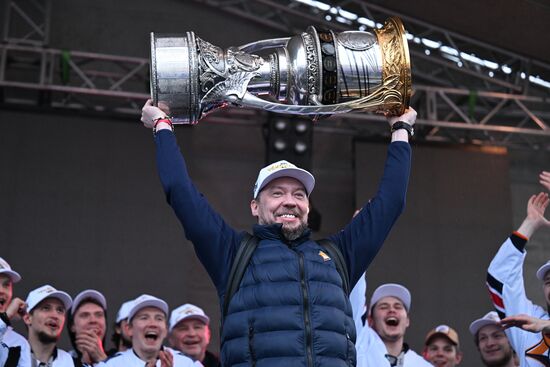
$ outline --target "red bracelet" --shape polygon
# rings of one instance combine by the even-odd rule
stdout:
[[[154,126],[153,128],[156,129],[157,125],[162,122],[166,123],[172,127],[172,121],[168,118],[164,117],[166,118],[160,118],[155,121]]]

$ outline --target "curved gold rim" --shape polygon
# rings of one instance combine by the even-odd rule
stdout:
[[[400,115],[408,108],[412,91],[411,65],[407,39],[405,30],[402,21],[396,17],[389,17],[381,29],[375,30],[382,52],[383,68],[383,84],[387,90],[381,110],[396,115]]]

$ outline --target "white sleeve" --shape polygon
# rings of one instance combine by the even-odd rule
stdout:
[[[489,265],[487,277],[487,284],[492,301],[495,308],[501,318],[519,314],[525,314],[539,318],[547,319],[548,315],[543,308],[532,303],[527,297],[525,291],[523,273],[523,266],[526,255],[525,251],[521,251],[515,247],[511,239],[509,237],[502,245]],[[526,338],[531,339],[533,335],[518,328],[510,328],[505,331],[514,349],[520,354],[525,350]]]
[[[349,297],[353,313],[353,317],[355,324],[357,336],[358,337],[363,327],[362,317],[366,310],[366,273],[363,274],[358,281],[352,290]]]
[[[6,332],[8,328],[8,326],[0,317],[0,342],[2,342],[4,335]]]
[[[174,363],[174,367],[203,367],[202,363],[199,361],[194,361],[180,352],[170,348],[165,348],[165,350],[170,350],[168,351],[172,352]]]
[[[9,349],[7,346],[0,341],[0,366],[4,366],[8,357]]]

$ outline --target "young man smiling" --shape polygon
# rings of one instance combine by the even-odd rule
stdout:
[[[357,344],[358,352],[358,360],[357,367],[428,367],[433,366],[412,350],[404,341],[406,330],[410,324],[409,314],[411,305],[411,295],[407,288],[398,284],[388,283],[380,286],[373,292],[369,304],[368,325],[362,328]]]
[[[66,317],[66,312],[70,307],[72,303],[72,299],[66,292],[60,291],[49,285],[45,285],[30,292],[26,300],[28,313],[23,318],[28,330],[28,340],[30,344],[32,352],[31,366],[58,367],[75,367],[74,362],[69,353],[57,348],[57,343],[62,332]]]
[[[462,360],[463,354],[460,348],[459,338],[457,332],[452,328],[447,325],[439,325],[430,331],[427,335],[425,341],[425,346],[423,354],[425,359],[431,363],[436,367],[454,367],[460,364]]]
[[[470,332],[474,337],[474,341],[479,351],[481,359],[484,365],[488,367],[513,367],[517,366],[514,356],[514,352],[502,326],[498,315],[495,311],[491,311],[481,318],[472,322],[469,328]]]
[[[167,324],[168,306],[164,300],[148,295],[144,294],[135,299],[131,308],[128,314],[128,322],[125,326],[126,332],[132,339],[132,348],[116,354],[104,362],[97,364],[98,367],[182,367],[197,367],[191,359],[178,352],[171,349],[163,347],[163,342],[167,335]]]
[[[311,239],[311,231],[307,228],[309,209],[309,198],[316,182],[312,174],[286,161],[278,161],[261,169],[252,193],[251,214],[259,219],[252,232],[259,243],[244,270],[242,281],[229,301],[221,335],[221,358],[223,366],[267,364],[275,362],[279,365],[317,367],[341,367],[355,365],[356,356],[354,344],[356,332],[350,302],[343,286],[344,282],[333,259],[325,253],[325,248]],[[172,130],[172,124],[166,113],[147,101],[142,110],[142,121],[146,127],[154,129],[158,169],[167,200],[174,210],[197,254],[210,276],[220,297],[220,305],[224,303],[231,268],[245,234],[234,229],[213,209],[192,183]],[[367,202],[359,214],[344,228],[328,238],[342,253],[349,275],[346,283],[355,284],[378,252],[390,230],[404,208],[410,168],[411,151],[408,139],[416,119],[416,112],[410,109],[401,116],[389,118],[391,138],[384,174],[377,195]]]
[[[102,293],[92,289],[81,291],[74,299],[73,305],[70,310],[67,325],[71,342],[74,349],[70,352],[75,360],[75,364],[92,365],[104,360],[107,358],[103,345],[104,345],[106,329],[106,315],[107,305],[106,300]]]

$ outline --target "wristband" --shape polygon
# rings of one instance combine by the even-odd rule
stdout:
[[[167,124],[169,125],[172,132],[174,131],[173,125],[171,119],[168,117],[163,117],[156,119],[154,122],[153,131],[153,135],[156,135],[157,129],[157,125],[162,122]]]
[[[410,138],[411,137],[414,135],[414,129],[412,125],[404,121],[398,121],[394,123],[391,128],[391,133],[392,133],[400,129],[402,129],[406,130]]]

